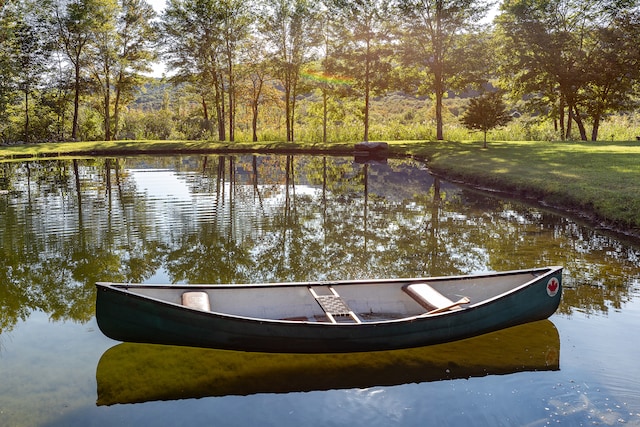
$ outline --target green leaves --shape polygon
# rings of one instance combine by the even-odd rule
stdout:
[[[588,1],[576,0],[511,0],[503,3],[502,8],[503,13],[497,19],[500,40],[497,58],[503,87],[508,87],[514,96],[529,98],[530,104],[545,100],[546,110],[560,125],[560,138],[570,140],[573,121],[578,127],[581,139],[587,140],[585,121],[590,121],[593,125],[591,140],[597,140],[599,122],[608,114],[628,110],[635,91],[633,85],[640,77],[640,67],[629,65],[637,55],[637,48],[640,38],[637,31],[638,11],[625,0]],[[637,24],[629,26],[623,17],[631,18]],[[535,114],[544,114],[545,110],[537,109]]]
[[[497,127],[505,125],[513,118],[507,112],[500,92],[493,92],[471,99],[468,107],[460,121],[469,129],[481,131],[484,133],[484,147],[486,148],[487,137],[487,132]]]

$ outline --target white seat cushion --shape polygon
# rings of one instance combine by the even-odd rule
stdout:
[[[211,310],[209,297],[207,293],[203,291],[191,291],[182,293],[182,304],[187,307],[196,309],[204,311],[209,311]]]
[[[416,283],[404,287],[404,290],[426,309],[431,310],[441,309],[454,306],[454,302],[436,290],[426,283]]]

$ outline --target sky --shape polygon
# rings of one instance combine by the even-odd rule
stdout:
[[[147,1],[154,9],[157,13],[161,13],[165,6],[166,0],[147,0]]]

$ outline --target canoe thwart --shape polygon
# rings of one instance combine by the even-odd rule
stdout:
[[[187,291],[182,294],[182,305],[187,307],[196,309],[204,311],[211,311],[210,301],[207,293],[203,291]]]
[[[426,283],[414,283],[403,287],[403,290],[417,302],[428,310],[428,314],[434,314],[450,310],[461,309],[460,304],[465,304],[471,301],[466,297],[455,302],[451,300]]]
[[[348,306],[341,296],[337,293],[333,287],[329,286],[328,288],[331,294],[327,295],[320,295],[311,287],[308,288],[311,293],[332,323],[337,323],[334,317],[349,317],[357,323],[361,323],[360,319],[355,314]]]

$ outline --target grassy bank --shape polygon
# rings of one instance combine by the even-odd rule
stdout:
[[[426,143],[416,147],[413,143],[394,142],[395,148],[429,159],[429,167],[433,172],[467,184],[502,191],[514,196],[535,200],[547,205],[581,214],[598,223],[636,236],[640,235],[640,142],[532,142],[491,142],[488,149],[483,149],[480,142],[450,142]]]
[[[480,142],[436,142],[394,141],[389,144],[392,155],[411,155],[427,159],[433,172],[449,179],[480,187],[502,191],[516,197],[531,199],[550,206],[579,213],[596,222],[629,234],[640,236],[640,142],[531,142],[515,141],[490,143],[488,149],[483,149]],[[324,144],[271,142],[249,143],[229,143],[194,141],[118,141],[44,144],[39,145],[0,147],[0,160],[67,156],[72,155],[122,155],[144,153],[231,151],[264,152],[296,151],[309,152],[319,151],[340,154],[350,154],[353,143]]]
[[[27,145],[20,145],[0,146],[0,161],[20,159],[31,159],[72,156],[94,156],[140,154],[151,153],[166,153],[228,151],[243,152],[270,151],[305,150],[310,151],[317,150],[336,151],[340,152],[351,150],[354,144],[324,144],[290,143],[277,141],[271,142],[243,142],[187,141],[183,140],[173,141],[145,141],[112,141],[108,142],[100,141],[50,143]]]

